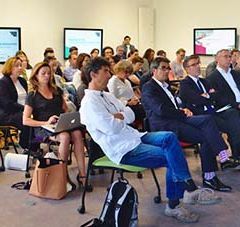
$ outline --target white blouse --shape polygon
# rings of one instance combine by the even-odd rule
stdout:
[[[110,94],[111,93],[125,105],[127,104],[128,100],[134,97],[134,92],[130,82],[129,82],[126,78],[124,82],[121,80],[115,75],[113,75],[110,79],[107,86],[109,90]]]
[[[26,91],[19,81],[18,79],[17,82],[14,84],[17,91],[18,96],[18,100],[17,102],[22,105],[25,105],[25,100],[27,95]]]

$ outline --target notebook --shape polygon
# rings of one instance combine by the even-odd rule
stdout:
[[[41,127],[43,128],[55,134],[55,133],[59,133],[65,131],[70,131],[74,129],[83,129],[86,127],[80,123],[80,113],[78,112],[72,112],[70,113],[66,113],[60,114],[59,118],[56,124],[44,125]]]

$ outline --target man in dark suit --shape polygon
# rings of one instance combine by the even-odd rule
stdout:
[[[219,51],[218,51],[216,55],[217,67],[207,78],[211,85],[215,90],[215,96],[214,100],[216,101],[216,106],[219,108],[223,107],[230,104],[233,108],[240,109],[240,73],[235,71],[230,68],[231,62],[231,55],[229,51],[230,50],[223,49]]]
[[[151,63],[151,70],[154,76],[143,86],[142,93],[142,100],[149,122],[151,130],[156,131],[162,130],[175,132],[180,140],[192,143],[201,143],[200,155],[203,173],[203,184],[205,187],[209,187],[215,190],[224,191],[230,191],[231,187],[224,185],[217,177],[215,173],[217,169],[216,164],[216,155],[219,155],[221,164],[224,165],[229,162],[227,154],[227,147],[220,135],[216,125],[213,119],[210,115],[206,115],[192,116],[192,112],[188,109],[180,109],[166,82],[167,80],[170,69],[169,64],[170,61],[166,58],[158,57]]]
[[[186,105],[195,115],[204,114],[211,114],[214,118],[218,127],[221,132],[227,133],[229,142],[230,143],[234,159],[238,160],[240,157],[240,120],[239,111],[229,106],[224,109],[226,110],[221,109],[217,110],[214,105],[215,99],[216,94],[215,89],[212,88],[207,80],[199,77],[201,72],[200,67],[200,61],[199,56],[195,55],[191,55],[185,59],[183,65],[188,75],[185,79],[180,82],[180,96]]]

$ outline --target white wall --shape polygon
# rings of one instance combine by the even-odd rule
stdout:
[[[175,58],[175,51],[181,47],[187,50],[187,55],[193,54],[193,28],[198,27],[236,27],[240,30],[240,22],[239,18],[240,0],[230,0],[226,1],[222,0],[203,0],[199,1],[187,0],[183,0],[179,1],[173,0],[164,1],[154,0],[153,5],[156,11],[155,24],[155,49],[165,49],[170,59]],[[202,57],[201,59],[204,65],[214,58]]]
[[[0,26],[6,26],[21,27],[22,31],[22,49],[26,52],[30,59],[32,65],[43,59],[43,52],[46,47],[53,47],[59,60],[63,61],[63,27],[99,28],[103,28],[104,32],[104,45],[109,45],[115,47],[121,43],[124,36],[129,34],[132,38],[132,43],[138,46],[138,11],[139,7],[148,7],[152,5],[152,0],[95,0],[40,0],[13,0],[9,1],[5,0],[0,0],[1,9],[0,18]]]

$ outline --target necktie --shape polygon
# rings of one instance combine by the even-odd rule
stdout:
[[[198,78],[197,83],[198,87],[201,92],[204,93],[204,90],[202,84],[201,84],[199,79]]]
[[[197,81],[197,83],[198,87],[201,92],[201,93],[205,93],[203,86],[200,82],[199,78]],[[208,113],[210,113],[214,112],[214,109],[212,105],[208,105],[204,106],[207,108],[206,111]]]

